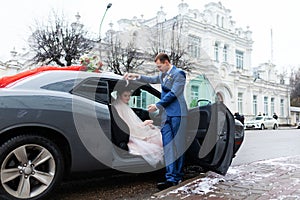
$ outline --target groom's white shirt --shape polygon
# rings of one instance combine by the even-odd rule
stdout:
[[[165,78],[164,76],[163,81],[164,83],[167,78],[173,67],[173,64],[171,68],[170,66],[170,68],[166,73]]]

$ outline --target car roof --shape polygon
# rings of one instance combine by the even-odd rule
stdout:
[[[75,80],[82,80],[90,77],[101,78],[113,79],[117,80],[122,79],[122,76],[115,74],[111,72],[107,72],[97,73],[93,72],[77,71],[54,70],[53,71],[49,70],[51,71],[46,71],[40,72],[16,81],[7,86],[8,88],[17,89],[22,89],[26,88],[28,89],[39,88],[44,85],[46,85],[57,82],[74,79]]]

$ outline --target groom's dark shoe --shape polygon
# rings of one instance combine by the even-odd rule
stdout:
[[[165,182],[161,182],[157,184],[157,188],[160,190],[164,190],[170,187],[174,186],[178,184],[177,182],[163,181]]]

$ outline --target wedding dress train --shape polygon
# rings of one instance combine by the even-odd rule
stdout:
[[[116,109],[119,115],[124,122],[128,125],[130,133],[128,145],[129,153],[142,156],[151,166],[155,167],[159,162],[163,162],[163,149],[161,133],[159,128],[153,125],[144,125],[143,122],[127,104],[123,102],[119,99],[116,99],[112,104]]]

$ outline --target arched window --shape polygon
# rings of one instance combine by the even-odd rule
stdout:
[[[197,13],[194,13],[194,19],[197,19]]]
[[[242,51],[236,50],[236,67],[239,69],[243,69],[244,61],[244,53]]]
[[[226,45],[224,45],[223,50],[223,61],[226,62],[228,61],[228,46]]]
[[[201,41],[201,38],[197,36],[191,35],[190,34],[188,40],[189,44],[188,46],[189,54],[190,56],[194,58],[200,58]]]
[[[132,34],[132,39],[135,46],[136,40],[137,42],[138,31],[134,31]]]
[[[219,59],[219,45],[216,41],[215,43],[214,48],[215,61],[217,61],[218,63]]]
[[[138,35],[138,31],[134,31],[133,33],[133,37],[137,37]]]

